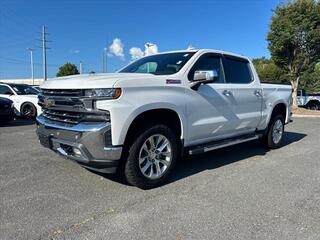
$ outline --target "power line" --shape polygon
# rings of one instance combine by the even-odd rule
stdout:
[[[11,58],[1,57],[0,55],[0,62],[1,60],[2,59],[10,63],[16,63],[29,64],[30,62],[24,60]],[[56,67],[58,67],[62,65],[60,64],[55,63],[53,64],[47,64],[47,66]],[[44,64],[40,63],[33,63],[36,65],[41,65],[41,66]]]

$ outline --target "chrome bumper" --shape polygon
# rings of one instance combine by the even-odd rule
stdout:
[[[109,140],[107,139],[111,137],[111,126],[110,122],[96,123],[80,123],[75,125],[62,123],[49,120],[40,115],[36,120],[37,128],[37,134],[42,145],[58,153],[63,156],[76,161],[84,167],[97,171],[107,173],[111,173],[115,172],[122,153],[122,146],[112,146]]]

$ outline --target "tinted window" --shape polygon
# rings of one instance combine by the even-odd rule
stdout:
[[[252,82],[251,72],[250,71],[249,66],[247,61],[243,60],[232,59],[227,57],[225,58],[224,59],[224,70],[226,78],[226,82],[231,83],[236,83],[243,84]]]
[[[203,55],[199,58],[190,71],[188,75],[188,79],[192,81],[195,71],[210,71],[215,70],[218,74],[218,79],[214,82],[217,83],[224,83],[224,76],[222,68],[221,59],[222,58],[216,55],[206,54],[204,55]]]
[[[8,86],[0,85],[0,94],[12,94],[12,90],[11,92],[10,88],[6,87]]]
[[[9,85],[11,86],[18,95],[35,95],[39,93],[37,90],[32,87],[28,85],[22,85],[14,84]]]
[[[120,71],[122,73],[150,73],[156,75],[167,75],[177,73],[186,63],[194,54],[194,52],[178,52],[174,53],[160,54],[148,56],[140,59],[132,63]]]

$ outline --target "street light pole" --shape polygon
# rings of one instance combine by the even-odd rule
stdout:
[[[80,74],[82,74],[82,61],[80,61],[80,62],[79,66],[80,64],[79,68],[80,70]]]
[[[33,49],[31,48],[26,49],[30,51],[30,59],[31,67],[31,71],[32,85],[34,85],[34,70],[33,55]]]

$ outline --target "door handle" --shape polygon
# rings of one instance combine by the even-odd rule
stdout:
[[[261,97],[261,91],[259,90],[255,90],[254,93],[257,97]]]
[[[224,90],[223,92],[223,96],[224,94],[225,96],[230,97],[232,94],[232,92],[228,90]]]

